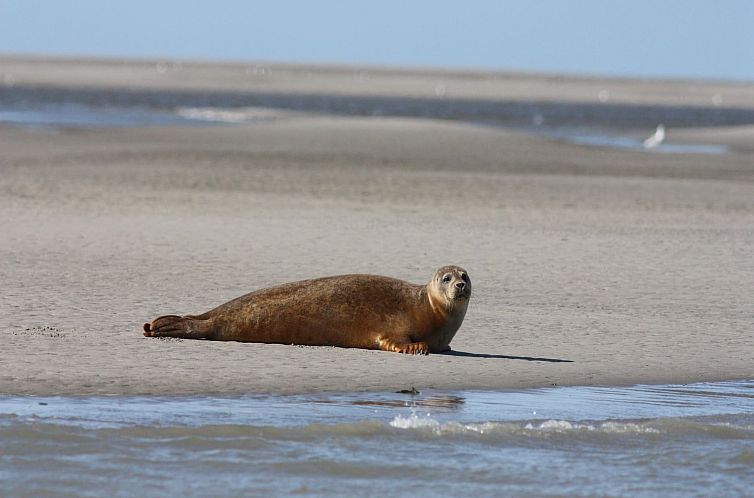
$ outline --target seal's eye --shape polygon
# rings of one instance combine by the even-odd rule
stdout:
[[[447,274],[442,278],[442,282],[445,283],[449,283],[451,280],[451,275]]]
[[[468,283],[469,279],[467,274],[465,273],[464,272],[461,276],[462,280],[467,283]]]

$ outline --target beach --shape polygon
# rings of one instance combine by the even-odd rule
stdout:
[[[753,85],[708,82],[606,80],[547,76],[282,66],[2,58],[0,96],[15,103],[63,92],[84,104],[110,94],[150,100],[144,89],[208,100],[216,92],[295,103],[247,112],[250,119],[220,125],[212,118],[187,125],[26,127],[0,123],[0,283],[0,393],[16,395],[168,395],[395,391],[401,389],[469,390],[561,386],[608,386],[744,379],[754,378],[754,124],[744,122],[754,107]],[[439,266],[458,263],[469,271],[474,289],[466,319],[452,343],[455,354],[417,357],[367,350],[144,338],[141,325],[158,315],[200,313],[253,290],[295,280],[347,273],[372,273],[424,284]],[[466,106],[476,98],[507,104],[539,102],[557,104],[594,109],[600,106],[694,106],[709,124],[668,126],[668,143],[724,145],[725,153],[670,153],[585,146],[515,126],[495,126],[463,119],[441,119],[432,114],[370,115],[310,108],[325,98],[383,98],[462,99]],[[653,132],[632,120],[624,131],[630,137]]]

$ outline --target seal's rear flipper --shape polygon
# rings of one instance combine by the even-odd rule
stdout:
[[[177,315],[165,315],[155,319],[150,323],[145,323],[143,327],[145,337],[168,337],[192,339],[202,339],[209,338],[209,326],[206,320],[199,320],[193,317],[189,316],[182,317]]]

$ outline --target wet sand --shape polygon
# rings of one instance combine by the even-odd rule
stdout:
[[[751,127],[682,130],[684,140],[725,144],[734,150],[728,154],[661,154],[588,148],[504,129],[416,118],[337,117],[284,114],[253,125],[37,131],[0,126],[0,337],[0,393],[49,395],[239,393],[427,389],[479,389],[561,385],[625,385],[637,383],[677,383],[754,377],[754,158]],[[475,287],[467,317],[452,346],[459,354],[412,357],[375,351],[143,338],[140,324],[162,313],[199,313],[252,290],[292,280],[343,273],[377,273],[422,283],[442,264],[460,264],[469,270]],[[39,61],[13,76],[13,85],[49,83],[57,73],[66,85],[105,85],[119,73],[81,63],[75,78]],[[680,98],[673,87],[704,88],[687,99],[698,103],[719,93],[746,96],[752,87],[640,81],[635,87],[653,86],[642,99],[659,104]],[[598,86],[593,80],[568,80],[557,94],[575,103]],[[243,85],[230,77],[213,84],[214,72],[204,67],[203,88]],[[297,76],[285,91],[316,93],[324,83],[302,83]],[[543,76],[527,98],[554,98]],[[484,85],[499,88],[480,76],[467,75],[467,95]],[[343,69],[329,80],[325,69],[315,73],[335,88]],[[419,76],[404,75],[406,89]]]

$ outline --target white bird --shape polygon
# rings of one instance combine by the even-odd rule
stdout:
[[[665,137],[665,128],[663,124],[659,124],[656,129],[653,135],[652,135],[643,141],[643,146],[648,149],[656,147],[664,141]]]

